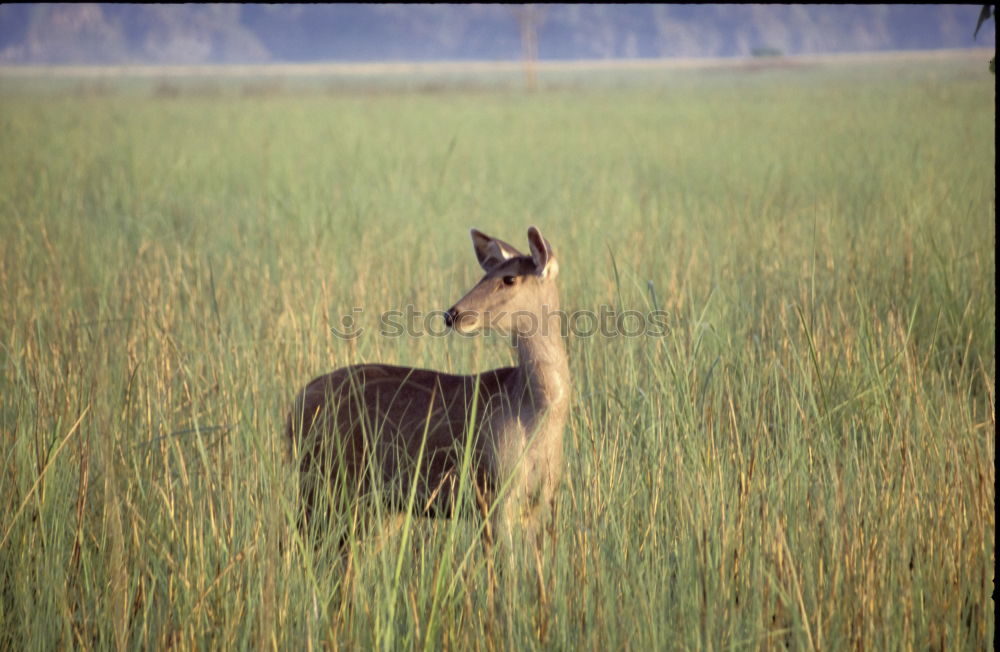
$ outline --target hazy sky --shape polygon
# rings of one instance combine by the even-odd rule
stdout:
[[[0,4],[0,63],[200,63],[217,62],[517,59],[522,55],[521,21],[524,6],[496,5],[382,5],[360,4],[327,5],[201,4],[170,5],[86,4]],[[750,56],[761,52],[799,54],[915,49],[994,47],[995,21],[989,20],[975,41],[973,35],[981,7],[975,5],[575,5],[539,5],[534,23],[541,59]]]

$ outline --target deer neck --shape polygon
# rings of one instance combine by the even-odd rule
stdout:
[[[569,400],[570,386],[568,359],[559,323],[554,321],[546,327],[541,326],[526,334],[514,333],[513,338],[518,357],[518,367],[517,382],[519,394],[529,401],[536,412],[545,410],[563,414]]]

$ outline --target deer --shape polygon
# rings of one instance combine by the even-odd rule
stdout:
[[[556,279],[560,269],[552,248],[535,226],[528,229],[529,256],[505,242],[472,228],[470,233],[476,257],[486,275],[444,314],[445,327],[465,336],[490,331],[509,337],[517,355],[517,365],[462,375],[403,366],[360,364],[344,367],[310,381],[298,395],[287,419],[287,435],[299,464],[302,510],[299,525],[307,525],[315,515],[319,493],[332,490],[349,507],[378,486],[378,501],[397,515],[412,509],[416,516],[450,518],[455,515],[458,477],[464,460],[483,522],[484,544],[500,543],[507,551],[511,563],[516,563],[520,544],[539,544],[543,525],[548,522],[563,473],[563,435],[570,402],[571,380],[562,327],[551,322],[560,314]]]

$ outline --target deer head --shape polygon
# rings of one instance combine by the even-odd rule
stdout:
[[[468,293],[445,313],[446,324],[464,335],[484,330],[529,337],[539,330],[547,319],[558,310],[558,295],[554,281],[558,274],[559,267],[552,248],[535,227],[529,227],[528,238],[531,255],[525,255],[509,244],[472,228],[471,237],[477,258],[486,274]]]

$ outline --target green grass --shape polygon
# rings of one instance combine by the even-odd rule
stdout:
[[[994,80],[981,63],[923,63],[779,70],[646,73],[619,84],[561,83],[535,94],[454,87],[426,93],[276,89],[264,94],[41,91],[8,87],[0,97],[0,455],[0,648],[110,647],[474,649],[697,649],[742,648],[989,649],[994,638],[995,324]],[[410,304],[424,312],[449,307],[479,276],[467,232],[473,226],[522,246],[530,223],[541,227],[560,259],[563,308],[665,309],[670,317],[665,337],[569,338],[574,397],[565,441],[568,469],[554,525],[539,564],[530,560],[494,610],[488,605],[486,563],[471,522],[416,522],[407,542],[355,541],[352,586],[329,545],[304,543],[295,531],[295,477],[281,432],[294,393],[312,377],[348,363],[376,361],[466,372],[510,363],[512,353],[497,337],[379,337],[378,314]],[[347,343],[329,331],[352,306],[362,307],[363,336]]]

